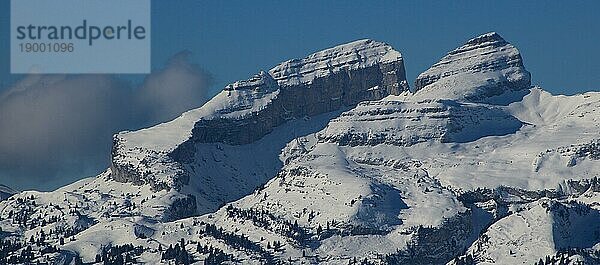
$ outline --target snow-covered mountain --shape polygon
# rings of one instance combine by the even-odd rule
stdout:
[[[247,80],[238,81],[228,86],[202,107],[188,112],[173,121],[140,131],[121,133],[115,136],[110,177],[116,181],[136,185],[149,185],[153,191],[172,191],[167,196],[171,202],[169,210],[164,215],[167,220],[213,211],[226,202],[241,198],[275,175],[282,166],[278,156],[285,144],[297,137],[318,131],[337,113],[365,100],[375,100],[408,90],[402,57],[400,53],[387,44],[370,40],[361,40],[315,53],[304,59],[289,60],[276,66],[267,72],[263,71]],[[150,204],[163,203],[162,196],[157,196]]]
[[[591,92],[572,96],[554,96],[538,87],[531,87],[531,79],[518,50],[494,32],[471,39],[449,53],[417,78],[414,90],[409,90],[401,54],[386,43],[369,40],[352,42],[281,63],[246,80],[234,82],[200,108],[185,113],[173,121],[142,130],[115,134],[110,168],[98,176],[82,180],[52,192],[23,191],[0,203],[1,263],[48,262],[63,264],[70,262],[139,263],[338,264],[537,264],[600,264],[600,111],[600,93]]]
[[[472,39],[463,45],[450,52],[430,68],[418,76],[415,82],[415,93],[414,98],[430,98],[441,99],[445,98],[463,100],[474,102],[504,103],[524,94],[531,84],[531,75],[525,68],[519,51],[495,32],[491,32]]]

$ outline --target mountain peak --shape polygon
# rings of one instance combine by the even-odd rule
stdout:
[[[489,32],[484,34],[483,34],[468,40],[465,44],[455,49],[447,54],[450,55],[459,54],[471,50],[480,48],[491,47],[500,47],[511,44],[509,43],[496,32]]]
[[[471,39],[467,41],[466,45],[470,45],[481,44],[489,42],[507,42],[496,32],[490,32],[483,34]]]
[[[471,39],[464,44],[450,52],[430,68],[418,76],[415,82],[416,98],[439,98],[463,100],[478,102],[501,103],[526,89],[530,87],[530,73],[525,69],[522,58],[518,49],[506,41],[497,32],[490,32]],[[501,97],[497,97],[506,94]]]
[[[400,53],[387,44],[369,39],[363,39],[340,45],[313,53],[302,59],[294,59],[288,60],[272,68],[269,72],[278,83],[284,86],[304,84],[310,84],[315,79],[320,78],[343,71],[351,71],[371,67],[381,63],[389,63],[398,62],[398,66],[402,66],[400,75],[404,77],[404,70],[403,61]],[[401,90],[407,89],[407,85],[406,87]]]

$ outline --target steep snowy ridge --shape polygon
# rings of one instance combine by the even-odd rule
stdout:
[[[122,259],[134,264],[190,264],[533,264],[541,259],[547,264],[600,264],[600,93],[594,92],[570,96],[552,95],[538,87],[530,88],[530,76],[517,49],[493,32],[466,41],[417,78],[414,94],[408,90],[401,54],[385,43],[364,39],[318,52],[301,59],[295,59],[231,84],[203,106],[187,112],[175,120],[135,132],[122,132],[114,137],[111,167],[97,177],[84,179],[52,192],[24,191],[0,202],[0,241],[10,253],[1,263],[47,263],[68,264],[80,257],[85,262],[117,263]]]
[[[532,89],[530,93],[523,98],[523,100],[509,105],[508,111],[517,118],[525,122],[539,126],[543,126],[548,125],[553,126],[568,124],[576,125],[581,122],[583,126],[587,126],[591,123],[596,126],[600,125],[600,119],[598,119],[598,112],[600,112],[600,92],[589,92],[572,96],[557,95],[553,95],[545,91],[538,87]]]
[[[390,94],[397,94],[408,89],[408,85],[404,77],[405,76],[402,55],[387,44],[370,40],[360,40],[328,49],[310,55],[304,59],[295,59],[287,61],[273,68],[269,72],[278,82],[281,86],[292,86],[302,84],[310,84],[316,79],[340,72],[357,70],[363,68],[369,68],[373,66],[378,66],[383,69],[384,78],[384,82]]]
[[[382,100],[362,103],[352,110],[333,120],[329,125],[324,133],[319,135],[319,141],[332,142],[349,146],[387,144],[401,146],[410,146],[418,143],[431,141],[444,142],[470,142],[485,136],[496,135],[504,135],[516,132],[521,126],[521,122],[515,118],[499,109],[469,104],[464,104],[446,100],[436,101],[405,102],[390,100]]]
[[[519,92],[530,87],[531,81],[531,75],[524,67],[520,53],[514,46],[507,42],[497,33],[491,32],[472,39],[462,46],[450,52],[430,68],[418,76],[415,82],[416,97],[423,98],[443,98],[494,103],[507,103],[525,94]]]

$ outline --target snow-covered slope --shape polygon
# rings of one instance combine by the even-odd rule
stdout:
[[[596,179],[590,184],[585,182],[586,189],[569,196],[567,192],[561,192],[547,196],[536,196],[523,200],[514,198],[525,198],[525,196],[518,197],[513,195],[513,201],[506,209],[505,216],[496,216],[496,220],[479,237],[468,249],[464,255],[453,260],[452,264],[460,264],[468,259],[477,264],[537,264],[538,260],[546,261],[547,257],[554,257],[558,250],[560,254],[556,261],[544,263],[547,264],[557,264],[562,258],[564,264],[600,264],[599,252],[600,248],[600,210],[598,201],[600,200],[600,182]],[[478,205],[490,205],[489,201]],[[490,199],[490,201],[498,201],[498,199]]]
[[[84,262],[129,260],[133,263],[282,264],[532,264],[539,261],[598,264],[600,260],[600,181],[600,93],[594,92],[571,96],[556,96],[530,85],[530,74],[525,70],[519,51],[494,32],[470,39],[418,77],[414,94],[408,90],[401,54],[384,43],[363,39],[289,61],[247,79],[232,83],[205,105],[167,123],[139,131],[119,133],[114,139],[111,167],[97,177],[85,179],[53,192],[22,192],[0,203],[0,241],[7,245],[15,263],[27,261],[29,244],[34,262],[67,262],[81,256]]]
[[[439,142],[470,142],[486,136],[512,134],[519,130],[522,124],[519,120],[499,108],[480,105],[459,103],[454,101],[445,100],[410,102],[386,99],[385,100],[361,103],[354,109],[331,121],[326,130],[318,136],[321,141],[334,142],[341,145],[360,146],[375,146],[382,143],[399,146],[409,146],[419,143],[434,141]]]

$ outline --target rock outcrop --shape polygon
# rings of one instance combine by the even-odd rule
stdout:
[[[381,100],[383,101],[362,102],[352,110],[331,121],[327,128],[317,136],[320,142],[328,142],[346,146],[372,146],[380,144],[385,144],[399,146],[411,146],[415,144],[431,141],[442,142],[466,142],[473,141],[486,136],[512,134],[521,127],[522,123],[512,116],[498,109],[484,106],[462,104],[452,101],[422,101],[417,103],[409,102]]]
[[[198,121],[195,126],[192,137],[194,142],[203,143],[222,142],[228,144],[237,145],[250,143],[260,138],[288,120],[329,112],[367,100],[378,100],[390,94],[396,95],[408,90],[402,56],[386,44],[369,40],[361,40],[315,53],[302,60],[296,59],[287,61],[273,68],[268,73],[262,72],[248,80],[236,82],[226,87],[227,95],[231,103],[225,108],[218,110],[221,114],[228,114],[242,110],[246,110],[238,116],[224,115]],[[262,101],[259,109],[247,100]]]

